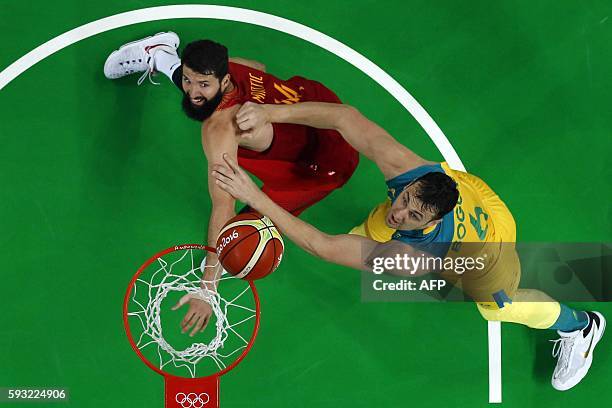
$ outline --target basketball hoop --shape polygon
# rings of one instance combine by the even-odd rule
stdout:
[[[133,349],[149,368],[165,377],[165,408],[215,408],[219,406],[219,377],[235,368],[251,349],[259,328],[260,308],[258,295],[254,284],[234,277],[224,272],[216,279],[217,291],[213,291],[201,286],[205,255],[209,252],[215,253],[214,248],[196,244],[188,244],[168,248],[151,257],[138,270],[131,280],[124,299],[123,311],[126,334]],[[203,334],[199,333],[190,344],[179,347],[179,343],[185,343],[185,335],[181,336],[179,324],[162,327],[162,313],[166,321],[185,312],[168,312],[169,298],[181,296],[188,293],[193,294],[209,303],[213,311],[215,323],[212,316]]]

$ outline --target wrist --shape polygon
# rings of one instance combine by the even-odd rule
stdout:
[[[250,207],[261,213],[262,213],[262,208],[265,203],[265,201],[268,197],[258,188],[254,191],[253,198],[246,203],[249,207]]]
[[[208,253],[206,257],[206,260],[205,263],[208,271],[211,267],[217,264],[218,260],[217,254],[215,253]],[[210,246],[216,247],[216,243],[212,243],[214,244]]]
[[[217,297],[218,296],[218,292],[216,290],[204,287],[202,287],[200,291],[198,291],[192,292],[192,297],[207,303],[212,307],[214,302],[213,303],[213,298]]]
[[[222,274],[222,268],[220,264],[216,259],[208,265],[209,258],[207,256],[207,264],[203,272],[200,283],[200,287],[215,290],[221,274]]]
[[[282,123],[282,118],[280,117],[280,113],[279,106],[272,104],[265,104],[264,106],[263,104],[265,115],[266,113],[266,121],[269,123]]]

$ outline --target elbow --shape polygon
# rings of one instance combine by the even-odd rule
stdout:
[[[343,105],[338,105],[339,113],[338,117],[340,118],[338,122],[337,130],[341,130],[348,127],[352,124],[354,124],[357,118],[361,115],[359,111],[355,107],[345,104],[341,104]]]
[[[346,115],[349,119],[360,115],[360,114],[359,110],[355,107],[351,105],[345,104],[342,105],[342,106],[344,110],[344,115]]]
[[[325,259],[326,254],[325,251],[325,234],[317,234],[317,230],[316,232],[311,229],[308,232],[302,235],[300,240],[296,242],[301,248],[310,254],[318,258]]]
[[[314,249],[310,251],[309,251],[312,255],[324,261],[329,262],[331,261],[330,256],[331,255],[324,250]]]
[[[331,236],[326,234],[315,240],[309,240],[309,244],[308,252],[317,257],[325,261],[329,262],[333,262],[334,257],[333,242],[333,236]]]
[[[306,244],[304,247],[305,250],[312,255],[323,260],[327,260],[326,258],[327,254],[325,253],[324,248],[316,243],[310,242],[306,242]]]

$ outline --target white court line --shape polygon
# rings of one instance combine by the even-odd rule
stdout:
[[[412,96],[394,79],[374,63],[359,53],[342,43],[320,32],[306,26],[287,19],[247,9],[223,6],[205,5],[175,5],[140,9],[111,16],[83,25],[58,36],[36,48],[16,61],[0,73],[0,90],[16,77],[43,59],[70,45],[94,35],[114,29],[143,22],[171,19],[194,18],[220,19],[248,23],[265,27],[292,35],[319,46],[352,64],[382,86],[404,106],[425,130],[451,167],[460,170],[465,170],[463,165],[451,144],[432,118]]]
[[[488,321],[488,355],[489,359],[488,363],[489,367],[489,403],[502,403],[502,376],[501,369],[502,365],[501,356],[501,349],[502,345],[501,338],[501,322],[497,321]]]
[[[362,71],[389,92],[419,123],[434,143],[452,169],[465,171],[465,168],[453,147],[436,123],[417,101],[394,79],[374,63],[356,51],[342,43],[316,30],[290,20],[265,13],[242,8],[211,5],[174,5],[140,9],[111,16],[94,21],[71,30],[50,40],[31,51],[0,72],[0,90],[25,71],[42,60],[66,47],[89,37],[114,29],[130,25],[146,22],[171,19],[194,18],[216,19],[234,21],[258,25],[289,34],[319,46],[343,59]],[[501,338],[491,338],[491,325],[489,322],[489,345],[493,339],[501,343]],[[501,384],[500,378],[495,380]],[[498,330],[494,335],[499,336]]]

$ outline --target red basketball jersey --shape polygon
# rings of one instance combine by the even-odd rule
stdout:
[[[354,172],[359,160],[358,154],[342,137],[338,132],[328,129],[317,129],[302,125],[273,123],[274,134],[272,143],[267,150],[260,152],[238,147],[238,161],[241,166],[262,180],[264,184],[263,190],[281,206],[296,215],[309,206],[320,200],[332,190],[344,184]],[[229,71],[234,88],[231,92],[224,95],[218,109],[226,109],[238,104],[243,104],[249,101],[264,104],[291,104],[301,102],[315,102],[342,103],[334,93],[319,82],[296,76],[286,80],[281,80],[270,74],[243,65],[229,62]]]
[[[243,65],[229,62],[229,71],[231,80],[235,87],[233,91],[224,95],[221,103],[217,109],[223,109],[228,108],[236,104],[242,104],[248,101],[264,104],[290,104],[307,101],[320,101],[319,96],[319,89],[322,85],[316,81],[312,81],[302,77],[295,76],[287,80],[281,80],[271,74]]]

